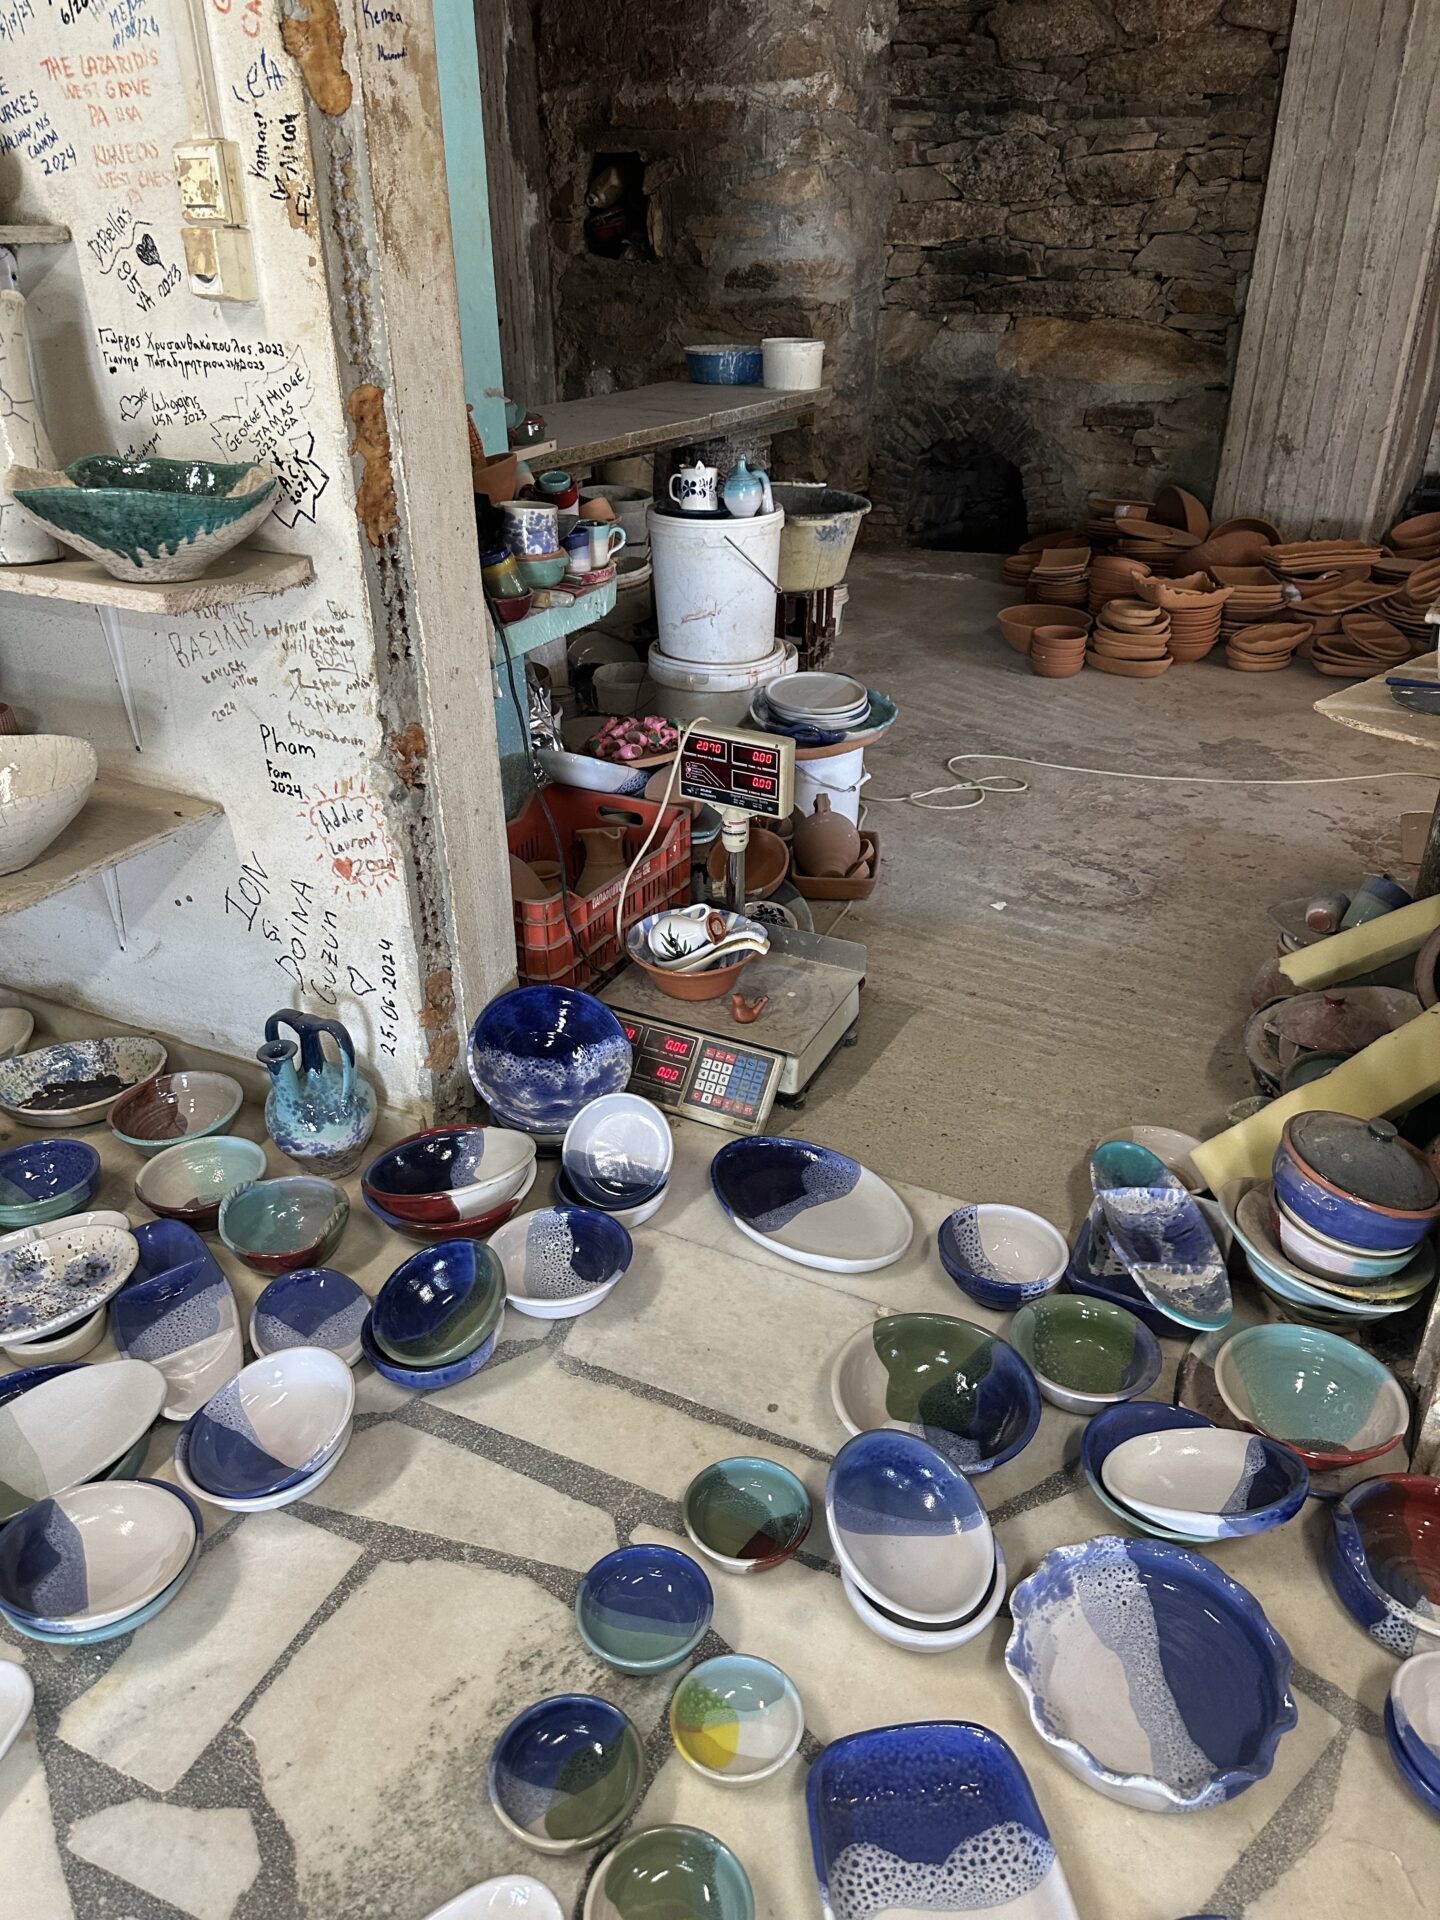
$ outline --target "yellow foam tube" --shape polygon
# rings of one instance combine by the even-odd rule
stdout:
[[[1281,975],[1299,991],[1317,990],[1349,980],[1417,952],[1440,925],[1440,894],[1416,901],[1288,955],[1278,963]]]
[[[1365,1119],[1402,1113],[1440,1090],[1440,1005],[1378,1039],[1324,1075],[1276,1099],[1258,1113],[1206,1141],[1193,1151],[1192,1158],[1212,1192],[1219,1193],[1231,1182],[1243,1178],[1261,1179],[1269,1177],[1272,1158],[1286,1121],[1296,1113],[1319,1110],[1338,1111]]]

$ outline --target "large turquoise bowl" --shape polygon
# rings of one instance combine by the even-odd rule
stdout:
[[[11,467],[6,482],[21,506],[52,535],[122,580],[153,582],[194,579],[259,526],[272,511],[278,482],[275,476],[258,465],[158,458],[130,460],[117,456],[98,455],[79,458],[62,471]]]

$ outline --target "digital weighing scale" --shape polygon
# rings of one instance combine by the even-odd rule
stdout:
[[[662,992],[642,970],[631,964],[598,995],[615,1011],[630,1040],[634,1060],[629,1087],[672,1114],[736,1133],[763,1133],[776,1098],[799,1105],[815,1076],[839,1046],[853,1042],[866,966],[866,949],[859,943],[771,925],[769,953],[746,966],[740,982],[747,1001],[767,995],[769,1001],[753,1027],[734,1020],[727,996],[710,1002],[681,1002]],[[680,797],[706,802],[721,813],[728,855],[727,904],[739,911],[744,899],[744,861],[750,818],[784,819],[793,805],[794,742],[782,737],[706,725],[691,734],[682,753],[678,782]]]

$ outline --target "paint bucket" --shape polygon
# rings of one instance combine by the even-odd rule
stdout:
[[[864,771],[864,747],[846,753],[809,760],[796,759],[794,774],[794,809],[806,816],[814,812],[818,795],[824,793],[828,798],[831,812],[844,815],[858,826],[861,790],[871,776]]]
[[[653,568],[659,648],[673,661],[731,666],[766,660],[775,650],[776,589],[783,511],[747,518],[658,512],[653,506],[646,513]]]
[[[774,337],[762,340],[762,381],[765,388],[792,390],[815,390],[821,386],[824,342],[795,337]]]
[[[872,506],[867,497],[813,482],[785,482],[773,486],[775,502],[785,512],[777,578],[780,590],[787,593],[808,593],[837,586],[843,579],[862,521]]]
[[[650,648],[648,666],[653,693],[651,709],[680,725],[703,716],[719,725],[745,726],[755,689],[797,670],[797,652],[793,644],[776,641],[764,660],[732,666],[676,662],[660,649],[658,642]]]

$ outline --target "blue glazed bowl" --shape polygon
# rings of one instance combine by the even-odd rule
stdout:
[[[1014,1627],[1005,1655],[1007,1668],[1026,1701],[1034,1728],[1073,1772],[1107,1797],[1143,1810],[1192,1813],[1230,1800],[1270,1772],[1279,1740],[1299,1718],[1289,1687],[1291,1654],[1252,1595],[1203,1556],[1171,1543],[1104,1537],[1054,1550],[1009,1596]]]
[[[1091,1188],[1106,1225],[1112,1247],[1151,1306],[1185,1326],[1207,1331],[1218,1329],[1230,1320],[1233,1305],[1225,1262],[1206,1217],[1182,1181],[1151,1150],[1135,1142],[1109,1141],[1097,1147],[1090,1157]]]
[[[401,1366],[380,1349],[373,1338],[372,1315],[367,1315],[360,1336],[362,1354],[382,1378],[412,1391],[425,1392],[437,1391],[458,1384],[479,1372],[493,1355],[498,1340],[499,1324],[469,1353],[454,1361],[435,1368],[414,1368]]]
[[[87,1144],[75,1140],[55,1139],[26,1142],[0,1153],[0,1230],[8,1231],[56,1219],[84,1210],[99,1185],[101,1170],[98,1152]]]
[[[1350,1489],[1331,1507],[1331,1528],[1326,1551],[1326,1570],[1336,1595],[1360,1626],[1388,1651],[1403,1659],[1416,1652],[1440,1648],[1440,1481],[1416,1474],[1380,1476]]]
[[[826,1480],[825,1507],[830,1536],[840,1565],[865,1595],[909,1624],[948,1626],[979,1605],[994,1580],[995,1548],[989,1521],[978,1498],[961,1471],[926,1441],[909,1434],[882,1429],[858,1434],[837,1453]]]
[[[1391,1682],[1387,1703],[1400,1753],[1440,1804],[1440,1649],[1414,1656],[1401,1665]]]
[[[1388,1748],[1393,1762],[1403,1782],[1420,1802],[1433,1813],[1440,1817],[1440,1785],[1425,1774],[1415,1763],[1410,1752],[1402,1739],[1392,1699],[1387,1697],[1383,1716]]]
[[[28,1625],[8,1614],[3,1615],[18,1633],[34,1641],[59,1646],[90,1646],[102,1644],[130,1634],[153,1619],[176,1598],[196,1569],[203,1547],[203,1539],[197,1536],[195,1546],[187,1563],[175,1579],[161,1593],[135,1612],[105,1626],[71,1633],[50,1632]],[[199,1512],[181,1488],[168,1487],[192,1507],[199,1531],[203,1532]]]
[[[568,1126],[562,1148],[562,1166],[570,1184],[585,1205],[613,1211],[638,1207],[662,1189],[669,1179],[675,1145],[669,1122],[653,1102],[626,1092],[602,1097],[579,1112]]]
[[[964,1722],[934,1722],[865,1731],[837,1740],[825,1748],[809,1770],[806,1797],[812,1854],[823,1911],[830,1920],[870,1920],[880,1912],[1022,1912],[1031,1920],[1072,1920],[1076,1911],[1047,1828],[1023,1768],[1006,1742],[986,1727]]]
[[[1070,1292],[1127,1307],[1157,1338],[1176,1338],[1188,1331],[1147,1301],[1113,1247],[1097,1202],[1080,1229],[1064,1278]]]
[[[705,384],[744,385],[758,384],[762,379],[763,357],[760,347],[735,344],[689,346],[685,349],[688,374],[692,383]]]
[[[360,1356],[360,1330],[371,1309],[370,1300],[351,1278],[331,1268],[297,1269],[270,1282],[257,1298],[250,1319],[250,1342],[258,1356],[296,1345],[317,1346],[333,1352],[352,1366]]]
[[[355,1385],[349,1367],[332,1353],[315,1348],[295,1348],[259,1358],[240,1370],[184,1424],[186,1471],[200,1489],[228,1500],[262,1500],[311,1478],[334,1455],[348,1433],[354,1409]]]
[[[424,1226],[457,1226],[490,1213],[520,1191],[535,1164],[535,1144],[528,1136],[477,1126],[436,1127],[412,1135],[379,1153],[362,1172],[362,1191],[384,1214]]]
[[[1129,1527],[1158,1538],[1184,1542],[1193,1538],[1163,1527],[1130,1510],[1108,1490],[1101,1473],[1108,1454],[1125,1441],[1143,1435],[1161,1431],[1212,1427],[1214,1423],[1193,1410],[1163,1402],[1139,1400],[1121,1403],[1093,1415],[1081,1435],[1081,1463],[1089,1487],[1099,1501]]]
[[[575,1611],[580,1636],[595,1654],[625,1673],[655,1673],[675,1666],[697,1647],[708,1629],[713,1610],[713,1591],[705,1573],[688,1554],[660,1545],[632,1545],[605,1556],[587,1571],[577,1589]]]
[[[644,1793],[646,1772],[643,1744],[632,1722],[619,1708],[599,1697],[571,1694],[547,1698],[525,1709],[504,1728],[492,1750],[488,1781],[490,1802],[501,1823],[526,1844],[547,1854],[567,1854],[596,1846],[630,1818]]]
[[[572,1319],[604,1301],[627,1271],[633,1256],[633,1243],[626,1226],[609,1214],[587,1207],[557,1207],[532,1210],[495,1231],[490,1250],[501,1265],[505,1297],[519,1312],[542,1319]]]
[[[1306,1160],[1295,1121],[1312,1121],[1330,1116],[1303,1113],[1288,1121],[1271,1165],[1275,1199],[1301,1226],[1355,1253],[1402,1253],[1413,1249],[1440,1217],[1440,1201],[1413,1208],[1383,1204],[1346,1189],[1325,1176]],[[1434,1194],[1437,1179],[1422,1155],[1397,1135],[1389,1122],[1371,1121],[1359,1138],[1391,1156],[1403,1173],[1411,1173],[1416,1193]]]
[[[940,1262],[957,1287],[980,1305],[1002,1312],[1012,1311],[1058,1286],[1070,1257],[1067,1243],[1056,1227],[1042,1217],[1022,1209],[1002,1205],[984,1204],[958,1209],[943,1222],[936,1237]]]
[[[405,1368],[435,1369],[460,1361],[493,1332],[499,1324],[505,1301],[505,1272],[491,1248],[473,1239],[456,1239],[414,1253],[391,1273],[376,1297],[370,1318],[371,1338],[392,1363]]]
[[[608,1007],[588,994],[564,987],[530,986],[501,995],[482,1011],[469,1035],[468,1062],[471,1078],[482,1097],[507,1124],[531,1133],[562,1133],[582,1107],[604,1094],[621,1090],[629,1079],[632,1051],[618,1020]]]

